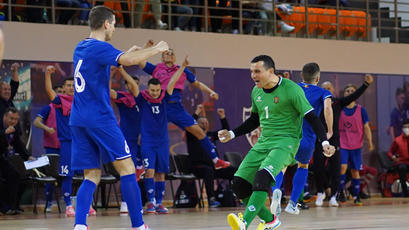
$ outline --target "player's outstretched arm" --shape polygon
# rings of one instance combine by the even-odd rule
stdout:
[[[12,80],[16,82],[19,82],[19,77],[18,72],[19,64],[17,63],[13,63],[11,67],[12,75]]]
[[[323,153],[325,156],[330,157],[335,153],[335,147],[329,144],[325,131],[324,127],[319,119],[315,114],[314,110],[309,111],[304,117],[306,121],[310,124],[317,136],[323,147],[324,152]]]
[[[33,125],[49,133],[49,134],[53,134],[55,131],[54,129],[44,124],[43,119],[42,117],[38,116],[34,119],[33,124]]]
[[[203,83],[197,80],[193,82],[192,85],[196,87],[202,91],[208,93],[211,98],[217,100],[218,100],[219,96],[218,93],[217,93],[211,89]]]
[[[147,40],[149,41],[145,44],[144,49],[147,48],[149,48],[153,46],[154,44],[153,40]],[[147,62],[148,61],[144,60],[140,62],[139,65],[140,69],[142,69],[142,71],[145,67]]]
[[[374,80],[373,76],[371,74],[367,74],[366,73],[364,82],[361,87],[357,89],[354,93],[351,94],[346,97],[340,98],[339,99],[340,102],[342,107],[349,105],[352,102],[358,99],[373,82]]]
[[[163,52],[168,50],[169,48],[167,43],[163,41],[160,42],[154,46],[147,48],[139,50],[135,50],[130,52],[126,52],[119,57],[118,63],[125,66],[138,65],[142,62],[146,61],[149,58],[155,55]]]
[[[47,66],[45,72],[45,89],[48,96],[51,101],[53,101],[56,97],[57,95],[55,91],[53,90],[52,85],[51,76],[55,71],[55,67],[50,65],[51,66]]]
[[[327,134],[327,139],[330,139],[333,134],[333,114],[332,103],[332,99],[330,98],[326,98],[324,101],[324,116],[326,123],[328,131]]]
[[[237,136],[240,136],[250,132],[257,128],[260,124],[259,117],[258,113],[254,113],[252,112],[249,118],[243,123],[238,127],[234,129],[229,131],[225,129],[224,130],[220,130],[218,133],[219,140],[223,143],[225,143],[229,141]]]
[[[134,96],[137,97],[139,94],[140,93],[138,84],[135,81],[124,69],[122,65],[118,68],[118,69],[125,81],[127,82],[129,89]]]
[[[182,74],[187,66],[189,65],[188,56],[186,56],[184,61],[181,67],[174,73],[169,82],[167,88],[167,93],[170,95],[174,94],[173,93],[174,87],[176,83],[179,79]]]

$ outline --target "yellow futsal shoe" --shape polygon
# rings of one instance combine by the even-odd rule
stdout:
[[[246,230],[246,222],[244,221],[242,213],[238,213],[238,215],[234,214],[235,213],[230,213],[227,218],[228,224],[231,226],[232,230]]]
[[[266,223],[262,220],[260,221],[262,222],[258,225],[257,230],[273,230],[278,229],[278,228],[281,224],[281,223],[277,216],[275,216],[273,221]]]

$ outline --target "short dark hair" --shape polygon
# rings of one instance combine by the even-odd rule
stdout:
[[[357,88],[358,87],[353,84],[348,84],[344,87],[344,91],[348,88],[352,87],[353,88],[356,90]]]
[[[101,28],[107,19],[110,23],[113,21],[113,17],[115,14],[113,10],[105,6],[100,5],[92,8],[89,14],[89,23],[91,30],[97,30]]]
[[[302,72],[302,76],[305,82],[311,82],[316,78],[317,74],[320,70],[319,65],[317,63],[311,62],[313,63],[308,63],[303,66]]]
[[[273,68],[275,72],[275,70],[276,70],[274,61],[273,60],[270,56],[266,55],[260,55],[255,57],[254,57],[251,62],[252,63],[256,63],[260,61],[263,61],[264,65],[264,68],[267,70],[271,68]]]
[[[397,88],[396,91],[395,95],[396,97],[400,95],[401,94],[405,94],[405,89],[401,88]]]
[[[409,119],[404,119],[402,123],[402,126],[406,124],[409,124]]]
[[[6,108],[4,115],[5,117],[9,112],[15,114],[13,113],[18,113],[19,111],[14,107],[10,107]]]
[[[59,88],[63,88],[62,87],[61,85],[57,85],[53,87],[54,92],[55,91]]]
[[[155,85],[161,85],[161,83],[159,79],[155,78],[152,78],[148,81],[148,85],[152,85],[150,84]]]
[[[74,78],[72,77],[67,77],[69,78],[65,78],[63,81],[63,84],[61,85],[65,85],[67,81],[74,81]]]
[[[277,72],[276,75],[282,77],[284,77],[284,74],[280,72]]]

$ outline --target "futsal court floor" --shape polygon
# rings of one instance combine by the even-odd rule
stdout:
[[[324,203],[324,207],[312,207],[308,210],[302,210],[301,215],[291,215],[283,212],[280,218],[282,224],[278,229],[315,229],[319,230],[368,229],[392,229],[409,229],[409,199],[399,198],[374,198],[364,201],[364,206],[360,207],[356,207],[349,204],[338,208],[326,207],[327,203]],[[166,215],[144,215],[144,220],[152,230],[230,230],[226,220],[227,213],[243,211],[243,207],[240,208],[219,208],[209,209],[205,208],[201,209],[197,208],[193,209],[170,209],[170,214]],[[72,230],[74,222],[74,218],[68,218],[63,215],[55,213],[34,215],[30,210],[26,210],[22,215],[16,216],[0,216],[0,230]],[[130,230],[130,222],[127,215],[120,215],[118,209],[111,209],[106,210],[104,209],[98,209],[98,213],[96,217],[88,217],[89,230]],[[259,222],[256,218],[249,229],[255,230]]]

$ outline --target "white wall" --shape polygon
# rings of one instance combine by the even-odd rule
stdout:
[[[112,42],[116,47],[125,50],[135,44],[142,45],[149,39],[167,41],[176,51],[179,61],[183,60],[183,55],[189,54],[192,66],[205,67],[217,67],[248,68],[250,60],[255,56],[261,54],[267,54],[273,57],[278,69],[289,69],[296,70],[301,68],[305,63],[314,61],[319,63],[323,71],[402,74],[409,74],[408,56],[409,52],[409,44],[385,44],[364,42],[275,37],[189,32],[183,32],[118,28]],[[72,53],[77,43],[89,35],[88,26],[76,26],[41,24],[9,22],[3,22],[3,27],[6,39],[5,59],[26,60],[61,61],[72,61]],[[159,61],[159,54],[152,61]]]

